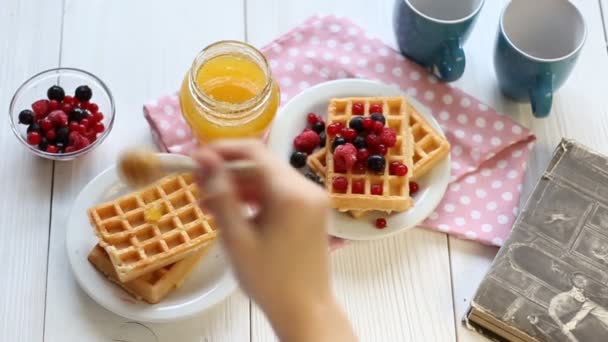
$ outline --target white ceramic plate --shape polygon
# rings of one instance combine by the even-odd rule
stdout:
[[[305,127],[307,113],[312,112],[325,117],[330,98],[366,96],[401,96],[405,94],[398,89],[378,82],[355,79],[345,79],[323,83],[310,88],[295,97],[285,105],[274,122],[269,139],[269,144],[272,150],[287,161],[292,151],[292,141]],[[450,176],[450,162],[449,157],[440,163],[427,175],[418,181],[421,190],[413,197],[416,205],[407,211],[390,215],[380,213],[366,216],[358,221],[347,215],[335,211],[329,233],[338,237],[355,240],[368,240],[382,238],[414,227],[430,215],[441,200],[446,191]],[[437,131],[442,132],[441,128],[431,114],[430,110],[415,100],[409,100]],[[387,217],[387,228],[380,230],[374,228],[373,224],[378,217]]]
[[[85,211],[96,204],[110,200],[125,194],[130,191],[119,179],[114,165],[93,179],[81,192],[76,199],[68,219],[66,244],[68,256],[75,278],[83,290],[93,299],[103,307],[119,315],[133,320],[147,322],[166,322],[180,320],[194,315],[201,312],[226,298],[236,289],[237,284],[232,275],[228,262],[219,245],[215,244],[207,255],[188,277],[182,286],[170,294],[158,304],[151,305],[144,302],[135,300],[120,288],[94,269],[87,259],[88,254],[97,242],[97,238],[94,233]],[[186,158],[182,156],[163,154],[160,158]]]

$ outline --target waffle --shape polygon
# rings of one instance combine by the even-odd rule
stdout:
[[[416,111],[412,106],[409,110],[409,127],[412,133],[414,142],[413,169],[411,180],[415,181],[424,176],[439,162],[448,155],[450,147],[449,142],[431,126],[425,118]],[[309,156],[307,163],[310,169],[322,178],[326,178],[327,162],[327,148],[322,148]],[[366,211],[360,210],[350,210],[349,214],[355,218],[362,218],[366,213]]]
[[[366,170],[364,174],[358,175],[351,172],[343,173],[335,172],[333,153],[327,149],[326,162],[326,188],[329,193],[332,206],[340,211],[359,210],[376,210],[388,212],[407,210],[413,202],[409,195],[409,174],[405,176],[397,176],[389,175],[389,164],[394,161],[401,162],[411,170],[413,169],[413,141],[412,134],[409,128],[409,113],[412,108],[404,97],[379,97],[377,98],[354,98],[332,99],[328,109],[328,124],[340,122],[347,126],[352,116],[352,103],[359,102],[365,104],[365,116],[369,116],[369,109],[371,105],[376,104],[382,105],[387,126],[392,128],[397,134],[397,142],[395,146],[389,149],[386,156],[386,167],[383,173],[377,174]],[[335,191],[330,180],[340,176],[345,177],[349,185],[346,193],[339,193]],[[352,194],[352,185],[354,181],[365,181],[364,194]],[[377,184],[382,185],[383,195],[371,195],[371,186]],[[327,138],[326,146],[331,146],[331,138]]]
[[[426,175],[434,166],[448,155],[450,147],[449,142],[430,125],[427,120],[423,117],[413,108],[410,112],[410,128],[413,134],[414,141],[413,172],[411,180],[415,181]],[[323,178],[325,178],[326,170],[326,148],[322,148],[309,156],[307,163],[311,170]]]
[[[125,283],[120,282],[115,269],[106,251],[98,244],[93,249],[87,258],[96,269],[137,299],[142,300],[142,299],[151,304],[155,304],[159,302],[173,290],[181,286],[187,277],[213,245],[213,241],[210,241],[196,252],[186,258],[141,276],[135,279]]]
[[[107,252],[121,282],[126,282],[183,259],[217,237],[212,220],[202,212],[197,203],[199,192],[190,174],[167,176],[151,186],[109,202],[88,209],[89,218],[100,240],[99,244]],[[159,220],[146,220],[146,217],[155,217]]]

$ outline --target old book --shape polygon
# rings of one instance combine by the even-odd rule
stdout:
[[[512,232],[501,249],[471,303],[471,307],[465,318],[466,325],[497,341],[534,341],[603,342],[608,341],[608,158],[592,151],[573,141],[563,139],[556,150],[550,163],[516,222]]]

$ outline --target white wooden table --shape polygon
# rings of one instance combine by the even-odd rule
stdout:
[[[0,144],[3,150],[0,173],[0,259],[7,268],[0,279],[0,341],[269,341],[275,339],[264,317],[241,292],[210,311],[188,321],[172,324],[141,324],[128,321],[101,308],[79,289],[70,271],[65,250],[65,224],[72,202],[79,191],[90,179],[114,161],[118,151],[128,143],[152,144],[148,128],[142,116],[141,104],[155,97],[176,90],[193,57],[201,48],[214,41],[228,38],[248,41],[260,47],[314,13],[335,13],[347,16],[394,46],[392,31],[392,0],[224,0],[220,1],[190,0],[160,1],[140,0],[0,0],[0,108],[6,109],[16,87],[29,76],[43,69],[60,66],[71,66],[93,71],[109,84],[116,98],[118,111],[116,125],[108,140],[96,151],[77,161],[55,163],[35,158],[21,147],[10,131],[8,120],[0,119]],[[362,341],[480,341],[484,340],[461,327],[460,320],[470,299],[496,253],[496,249],[448,237],[442,234],[417,229],[383,241],[352,244],[332,255],[335,288]],[[550,158],[551,152],[562,136],[574,138],[604,153],[608,153],[608,108],[607,104],[608,58],[603,18],[608,16],[608,0],[578,0],[588,22],[589,34],[587,43],[572,77],[556,97],[553,114],[546,120],[533,120],[528,106],[513,104],[498,94],[492,63],[492,52],[500,11],[508,0],[488,0],[466,48],[468,60],[466,73],[457,85],[533,130],[539,139],[531,157],[523,192],[523,202]]]

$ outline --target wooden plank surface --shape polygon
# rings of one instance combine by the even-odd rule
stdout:
[[[197,52],[211,42],[221,39],[243,39],[243,4],[241,0],[226,0],[211,10],[209,3],[202,1],[177,1],[168,6],[144,0],[102,0],[88,1],[66,0],[61,65],[78,67],[91,71],[107,82],[116,99],[117,114],[115,127],[108,139],[96,150],[87,156],[74,162],[58,164],[56,168],[50,253],[45,341],[106,341],[115,340],[135,342],[142,341],[249,341],[249,300],[239,292],[208,312],[187,321],[169,324],[135,324],[104,310],[79,289],[71,273],[65,250],[65,226],[70,208],[76,195],[94,176],[115,162],[118,152],[129,145],[151,145],[150,130],[142,115],[142,105],[158,96],[176,91]]]
[[[0,187],[3,197],[0,203],[0,257],[6,267],[0,285],[0,341],[41,341],[44,325],[44,310],[48,244],[53,162],[37,158],[29,153],[13,135],[7,116],[10,100],[17,87],[29,77],[38,72],[58,65],[60,45],[61,0],[52,0],[41,2],[33,0],[3,0],[0,5],[0,77],[0,105],[3,110],[0,122],[0,143],[4,149],[0,170]]]

